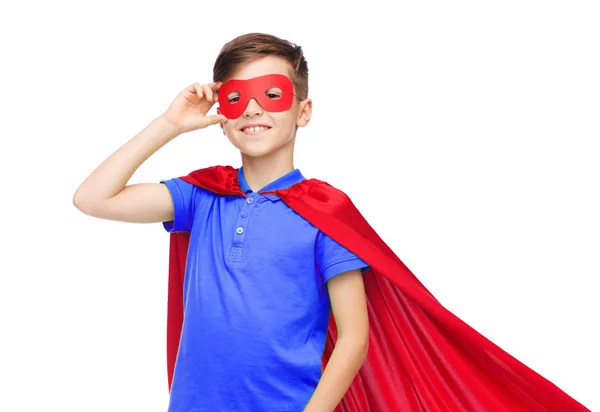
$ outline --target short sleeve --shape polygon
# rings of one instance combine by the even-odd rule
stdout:
[[[317,235],[315,254],[316,265],[321,274],[325,283],[330,279],[335,276],[350,270],[361,269],[361,274],[369,269],[369,265],[323,232],[319,231]]]
[[[174,208],[174,220],[166,222],[162,222],[165,230],[170,233],[175,232],[191,232],[193,222],[193,218],[196,208],[199,188],[179,178],[159,181],[167,186],[171,194]]]

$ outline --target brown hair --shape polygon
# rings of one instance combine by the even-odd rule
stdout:
[[[225,44],[222,48],[215,62],[213,69],[213,82],[219,82],[228,80],[243,65],[267,56],[277,56],[282,58],[289,62],[292,67],[292,71],[289,76],[294,86],[296,95],[303,100],[308,97],[308,66],[301,47],[273,35],[261,33],[249,33],[237,37]]]

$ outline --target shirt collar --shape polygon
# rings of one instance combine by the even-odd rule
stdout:
[[[281,190],[289,187],[306,179],[301,173],[299,169],[295,169],[280,177],[259,190],[257,191],[259,192]],[[243,173],[243,167],[240,167],[238,171],[238,180],[241,190],[245,193],[251,192],[252,190],[247,183]],[[266,194],[265,195],[261,195],[273,200],[279,199],[275,194]]]

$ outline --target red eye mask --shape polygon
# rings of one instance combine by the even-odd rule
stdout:
[[[241,116],[251,98],[254,98],[264,110],[271,112],[280,112],[288,110],[292,106],[293,98],[293,84],[289,78],[280,74],[271,74],[244,80],[230,80],[223,83],[218,92],[218,99],[220,112],[229,119],[235,119]],[[268,93],[266,92],[273,88],[277,88],[280,90],[272,90]]]

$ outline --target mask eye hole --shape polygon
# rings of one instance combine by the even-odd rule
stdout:
[[[228,95],[228,102],[232,104],[236,103],[238,102],[240,97],[240,93],[238,92],[233,92]]]
[[[276,100],[281,98],[282,97],[282,93],[281,89],[274,87],[269,89],[265,92],[265,93],[268,98],[272,100]]]

